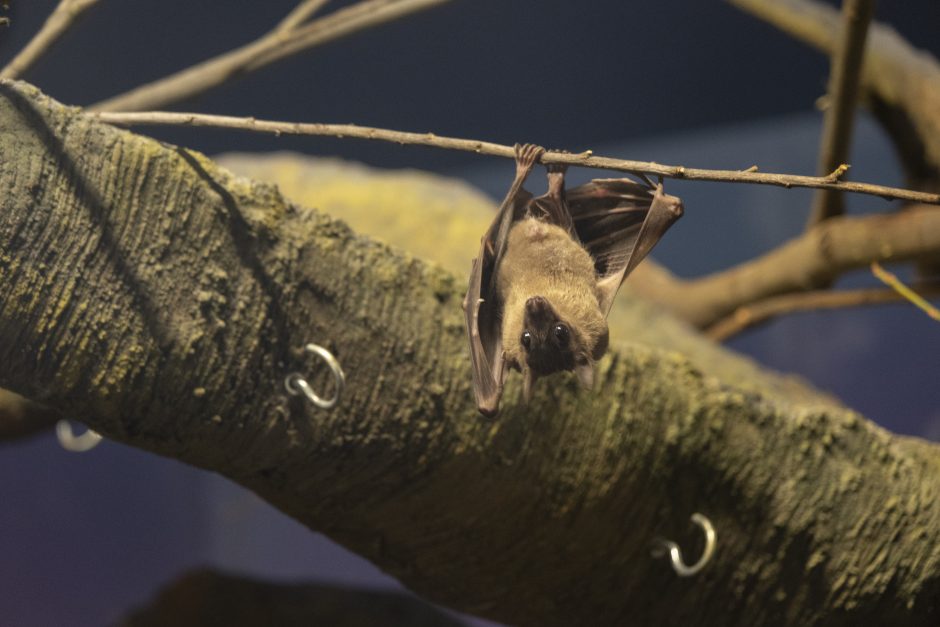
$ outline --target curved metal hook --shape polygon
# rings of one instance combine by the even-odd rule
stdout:
[[[330,398],[324,399],[316,394],[300,373],[290,373],[285,380],[285,386],[288,393],[292,395],[303,395],[313,404],[323,409],[330,409],[336,406],[345,384],[345,375],[339,363],[332,353],[317,344],[310,343],[304,346],[305,352],[317,355],[325,361],[333,373],[336,389],[334,395]]]
[[[691,520],[703,529],[706,541],[704,550],[702,555],[696,563],[690,566],[686,565],[682,558],[680,549],[676,543],[668,540],[660,540],[660,546],[653,553],[654,557],[659,557],[668,553],[674,570],[678,576],[685,577],[694,575],[701,571],[709,562],[713,556],[717,540],[717,535],[713,525],[708,518],[697,512],[692,514]]]
[[[75,435],[69,420],[62,419],[57,422],[56,427],[56,432],[57,438],[61,446],[66,450],[74,452],[87,452],[99,444],[102,440],[102,436],[96,432],[90,429],[79,435]]]

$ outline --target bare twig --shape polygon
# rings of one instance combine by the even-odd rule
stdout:
[[[284,32],[290,31],[301,25],[312,15],[330,1],[328,0],[305,0],[297,5],[277,26],[277,30]]]
[[[902,212],[858,217],[836,217],[825,221],[766,254],[724,271],[694,280],[678,279],[662,268],[641,266],[631,278],[633,288],[646,297],[663,305],[698,328],[708,328],[743,306],[784,294],[814,290],[848,271],[868,266],[873,260],[889,260],[893,262],[935,259],[940,256],[940,208],[915,205]]]
[[[437,136],[432,133],[415,133],[352,125],[282,122],[206,114],[152,111],[148,112],[99,112],[91,114],[101,121],[115,125],[134,126],[161,125],[215,127],[266,133],[360,138],[472,152],[514,159],[514,149],[510,146],[475,140]],[[846,169],[842,166],[829,175],[820,177],[756,172],[752,170],[712,170],[595,156],[590,150],[577,154],[550,151],[543,154],[541,162],[639,173],[670,178],[707,181],[773,185],[785,187],[800,187],[832,189],[880,196],[887,199],[902,199],[931,204],[940,204],[940,194],[923,192],[864,183],[846,182],[839,179]]]
[[[940,99],[940,62],[929,53],[916,49],[889,26],[875,22],[870,28],[867,48],[861,74],[862,99],[867,101],[873,113],[886,128],[898,149],[910,178],[917,181],[932,180],[936,182],[940,176],[940,108],[936,104]],[[727,0],[732,4],[764,20],[796,38],[828,54],[832,54],[837,44],[836,35],[839,31],[840,16],[838,11],[827,4],[810,0]]]
[[[0,78],[14,79],[20,76],[58,40],[69,28],[80,15],[100,1],[98,0],[62,0],[36,35],[10,62],[0,73]]]
[[[296,53],[358,31],[390,21],[421,10],[444,3],[450,0],[365,0],[306,24],[301,24],[297,17],[307,17],[316,7],[317,2],[305,2],[299,6],[271,31],[253,42],[176,73],[91,106],[92,111],[135,111],[168,105],[207,91],[234,78],[257,70]]]
[[[843,0],[842,20],[843,28],[839,45],[832,57],[829,90],[829,105],[824,118],[817,173],[826,174],[848,160],[858,89],[868,27],[874,11],[874,0]],[[844,213],[844,204],[842,194],[833,190],[819,190],[816,195],[808,224],[809,228],[822,220]]]
[[[855,290],[831,291],[826,290],[794,293],[771,297],[740,307],[732,314],[711,325],[704,333],[716,341],[723,341],[752,327],[776,317],[793,313],[827,309],[836,309],[876,304],[896,303],[906,298],[892,289],[871,288]],[[940,296],[940,285],[920,286],[921,293],[930,296]]]
[[[902,298],[910,302],[923,311],[930,317],[935,320],[940,321],[940,311],[928,302],[916,291],[906,285],[894,274],[886,270],[878,262],[872,262],[870,265],[873,275],[887,285]],[[920,291],[924,292],[923,288]]]

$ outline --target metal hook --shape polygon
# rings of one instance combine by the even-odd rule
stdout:
[[[61,446],[66,450],[73,452],[86,452],[92,449],[101,442],[102,436],[93,430],[88,429],[80,435],[75,435],[69,420],[62,419],[57,422],[56,427],[56,432],[57,438]]]
[[[313,404],[323,409],[331,409],[337,404],[345,384],[345,375],[339,363],[332,353],[317,344],[310,343],[304,346],[305,352],[317,355],[325,361],[333,373],[336,389],[332,398],[324,399],[316,394],[300,373],[290,373],[285,380],[285,386],[288,393],[292,395],[303,395]]]
[[[674,570],[680,577],[694,576],[706,566],[713,556],[717,539],[716,531],[708,518],[697,512],[692,514],[691,520],[702,528],[705,534],[706,541],[703,553],[699,560],[694,564],[689,566],[684,563],[678,546],[674,541],[662,540],[653,552],[653,557],[660,557],[668,553]]]

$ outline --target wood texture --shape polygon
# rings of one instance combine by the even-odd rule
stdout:
[[[19,83],[0,83],[0,183],[7,192],[0,200],[0,385],[73,415],[109,437],[227,475],[299,520],[376,563],[426,599],[511,624],[816,625],[886,624],[937,625],[940,593],[940,447],[918,440],[896,437],[832,402],[796,400],[771,390],[751,391],[680,355],[632,344],[601,361],[596,394],[579,393],[573,379],[542,389],[527,409],[509,401],[499,422],[486,422],[474,413],[460,304],[460,282],[446,272],[357,235],[339,221],[287,203],[275,189],[233,177],[197,153],[166,145],[94,122]],[[324,380],[296,352],[308,340],[325,344],[346,369],[348,384],[341,409],[319,413],[283,392],[284,374],[300,368],[318,386]],[[688,518],[693,511],[705,512],[719,532],[715,560],[697,577],[679,580],[664,561],[650,558],[651,542],[662,535],[694,553],[700,538]]]

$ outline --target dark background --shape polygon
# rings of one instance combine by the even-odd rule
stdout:
[[[509,143],[526,140],[569,150],[700,167],[739,168],[758,163],[763,171],[811,173],[815,167],[820,118],[812,103],[823,93],[829,66],[821,55],[722,2],[526,1],[459,1],[316,48],[175,108],[292,121],[343,122]],[[323,579],[368,586],[396,586],[372,566],[348,554],[219,477],[109,442],[82,456],[62,451],[50,435],[0,448],[0,625],[98,625],[112,621],[187,567],[204,564],[275,579]],[[802,375],[891,430],[940,439],[939,327],[910,305],[901,304],[870,309],[790,316],[736,338],[730,345],[777,369]],[[272,27],[295,3],[221,0],[141,2],[103,0],[25,77],[62,102],[85,106],[247,42]],[[684,198],[688,214],[657,250],[657,258],[683,277],[709,273],[764,251],[801,230],[812,194],[808,191],[706,183],[670,182],[668,190]],[[466,178],[498,198],[513,176],[508,161],[463,153],[349,140],[258,136],[231,131],[151,128],[142,132],[207,152],[293,150],[319,155],[336,155],[382,167],[426,169]],[[903,184],[889,144],[875,124],[862,114],[851,160],[854,179],[889,184]],[[940,4],[933,0],[881,3],[876,13],[919,46],[940,54]],[[38,28],[55,3],[49,0],[11,1],[12,26],[0,31],[0,63],[5,62]],[[879,199],[850,197],[850,212],[883,211],[889,207]],[[874,284],[864,271],[840,280],[840,286]],[[597,173],[574,172],[575,180]]]
[[[275,119],[351,123],[512,143],[521,139],[576,151],[604,141],[628,139],[809,110],[826,85],[827,62],[821,55],[722,1],[659,0],[655,2],[531,0],[455,0],[447,4],[345,38],[270,67],[176,108]],[[103,0],[26,77],[64,103],[87,105],[240,45],[270,29],[296,3],[292,0],[163,0],[156,2]],[[449,170],[482,158],[461,153],[324,139],[252,138],[229,132],[171,133],[210,152],[251,148],[292,148],[340,155],[380,165]],[[877,17],[895,26],[919,47],[940,51],[940,3],[931,0],[879,3]],[[0,53],[6,58],[25,43],[54,5],[51,0],[13,0],[10,13],[13,23],[0,37]],[[326,8],[345,6],[352,2],[330,2]]]

